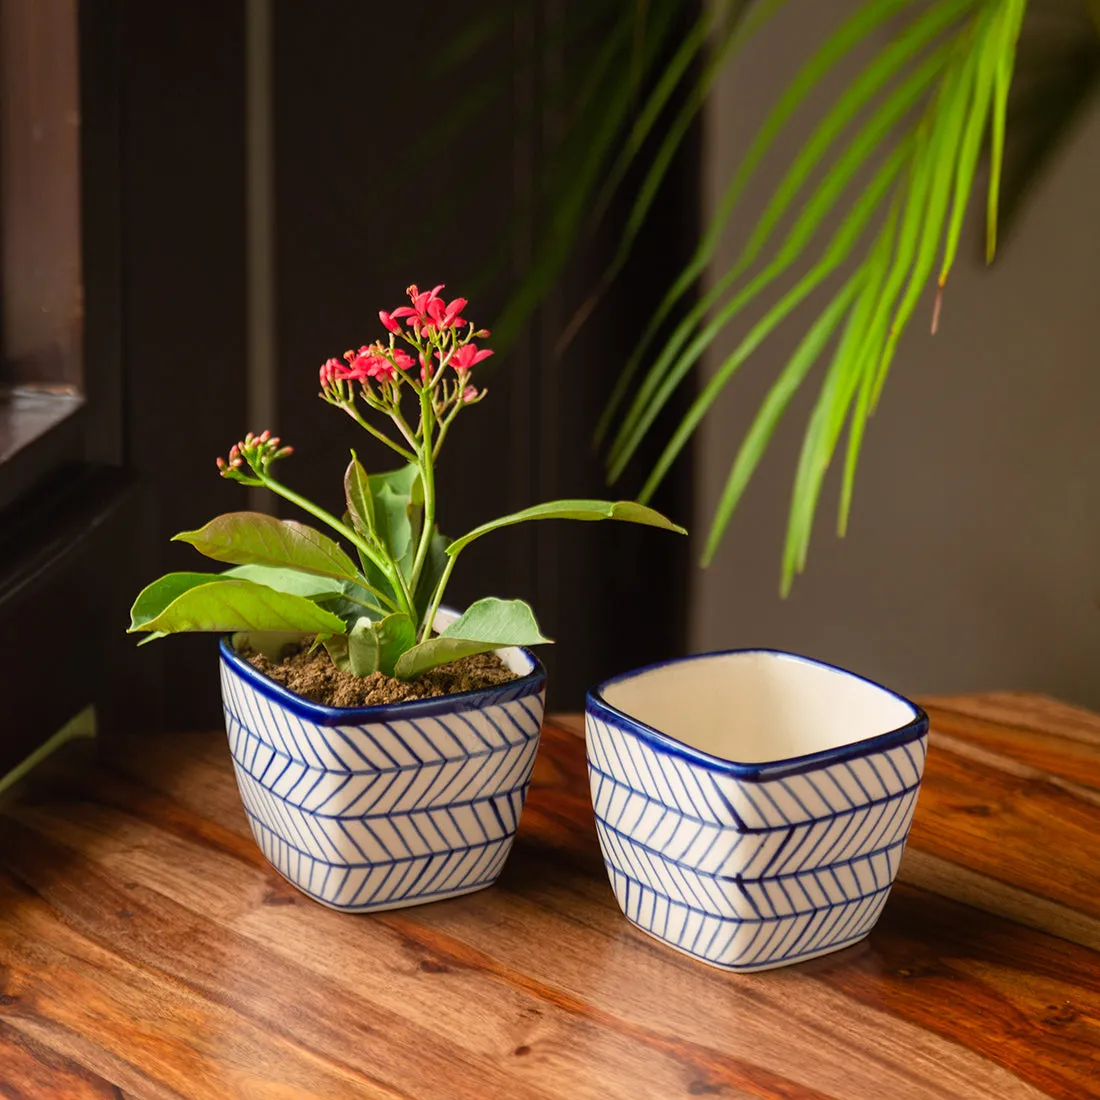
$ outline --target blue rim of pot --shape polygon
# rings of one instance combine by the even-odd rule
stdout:
[[[460,710],[476,710],[484,707],[525,698],[540,693],[546,681],[545,669],[538,657],[527,646],[501,647],[518,649],[533,665],[529,672],[500,685],[441,696],[379,705],[340,708],[323,705],[300,696],[267,677],[236,652],[231,643],[231,634],[220,637],[220,658],[242,679],[260,693],[299,717],[321,726],[360,725],[370,722],[390,722],[431,717]]]
[[[650,742],[661,751],[685,759],[692,764],[747,780],[762,780],[778,779],[854,759],[923,738],[928,733],[929,719],[923,709],[904,696],[870,679],[837,665],[792,652],[761,647],[706,652],[658,662],[609,678],[588,691],[586,698],[586,711]],[[886,694],[913,710],[913,718],[898,728],[833,748],[776,760],[747,763],[734,761],[697,749],[619,709],[605,699],[603,692],[613,685],[668,666],[721,657],[752,654],[767,654],[778,658],[806,663],[846,675]]]

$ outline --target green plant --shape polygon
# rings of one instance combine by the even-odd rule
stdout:
[[[218,465],[223,477],[248,486],[265,487],[320,521],[357,551],[357,563],[334,538],[301,523],[254,512],[236,512],[217,517],[201,528],[174,536],[210,558],[234,567],[222,573],[170,573],[143,589],[132,607],[130,631],[147,633],[146,641],[183,631],[284,632],[315,635],[338,667],[363,677],[376,671],[409,680],[442,663],[505,646],[546,643],[529,606],[521,600],[480,599],[438,634],[434,632],[435,619],[460,551],[484,535],[511,524],[544,519],[621,520],[685,532],[654,510],[630,501],[563,500],[537,505],[483,524],[452,541],[438,532],[435,468],[447,434],[459,414],[482,401],[486,393],[469,383],[472,369],[493,353],[474,342],[490,335],[462,318],[465,298],[445,302],[439,295],[442,285],[425,292],[409,287],[410,305],[378,314],[390,337],[328,361],[320,369],[321,396],[406,461],[401,469],[370,475],[353,451],[344,476],[346,513],[339,519],[275,479],[271,468],[292,451],[268,431],[244,437]],[[389,419],[388,432],[365,417],[360,405]]]
[[[719,336],[741,324],[750,306],[759,311],[672,432],[638,496],[647,501],[737,372],[801,303],[827,298],[790,359],[782,364],[731,465],[704,547],[704,563],[711,559],[791,399],[824,359],[816,402],[806,428],[794,482],[781,575],[784,594],[804,567],[826,472],[839,451],[844,452],[837,532],[846,531],[865,428],[880,399],[898,343],[928,289],[936,287],[929,318],[934,332],[983,158],[989,169],[985,188],[986,258],[993,260],[1000,223],[1013,219],[1030,185],[1100,83],[1100,0],[864,0],[796,74],[739,160],[687,266],[677,274],[624,363],[596,436],[605,449],[609,482],[622,478],[660,414]],[[546,237],[506,316],[515,329],[560,268],[571,244],[603,219],[631,169],[639,174],[610,264],[563,333],[563,345],[594,311],[602,293],[623,268],[681,144],[725,66],[777,10],[813,0],[713,0],[692,23],[676,24],[676,0],[609,5],[599,81],[582,99],[556,153],[561,175],[544,196]],[[831,102],[787,168],[736,260],[725,271],[714,266],[718,245],[749,184],[782,131],[838,65],[884,28],[889,35]],[[692,296],[708,270],[711,287],[697,299]],[[683,27],[669,46],[670,27]]]

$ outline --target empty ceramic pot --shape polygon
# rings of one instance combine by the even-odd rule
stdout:
[[[916,804],[927,747],[928,718],[920,708],[899,695],[850,672],[788,653],[755,650],[705,654],[633,671],[600,684],[587,698],[586,737],[590,782],[600,844],[614,893],[627,919],[657,939],[697,959],[735,971],[759,970],[804,960],[853,944],[869,933],[884,906],[899,864]]]
[[[295,695],[256,670],[225,638],[221,644],[221,679],[226,726],[240,793],[255,839],[272,865],[304,893],[332,908],[356,912],[389,909],[457,896],[489,886],[496,880],[512,846],[540,738],[546,671],[531,651],[517,647],[497,651],[519,678],[496,687],[384,706],[331,709]]]

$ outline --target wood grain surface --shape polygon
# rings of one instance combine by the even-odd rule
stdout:
[[[249,836],[222,734],[169,735],[128,742],[100,760],[77,748],[0,801],[0,1095],[7,1100],[284,1100],[526,1098],[663,1100],[699,1096],[854,1100],[1100,1098],[1100,717],[1038,696],[995,694],[926,700],[933,727],[926,777],[900,879],[870,939],[838,954],[762,975],[729,975],[678,955],[633,929],[620,914],[607,883],[593,827],[578,715],[550,719],[514,851],[497,886],[464,898],[369,917],[336,913],[307,900],[270,868]]]

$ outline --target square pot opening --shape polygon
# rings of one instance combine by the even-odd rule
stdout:
[[[731,763],[756,764],[784,760],[837,749],[899,730],[919,719],[921,711],[902,697],[853,673],[804,657],[765,650],[710,654],[673,661],[608,681],[597,693],[603,702],[626,716],[694,749]]]

